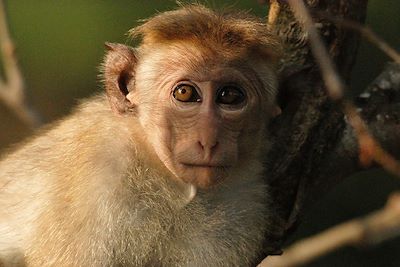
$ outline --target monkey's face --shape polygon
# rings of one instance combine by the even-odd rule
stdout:
[[[177,178],[201,188],[206,188],[222,182],[231,173],[237,168],[241,168],[248,162],[259,156],[261,144],[266,142],[262,139],[265,126],[269,116],[267,104],[272,102],[265,99],[265,86],[270,85],[262,80],[254,70],[241,64],[229,64],[228,62],[216,64],[214,60],[204,60],[204,55],[199,61],[199,54],[192,54],[180,57],[179,63],[164,57],[143,62],[138,68],[136,74],[137,93],[132,97],[137,101],[139,119],[154,150],[163,163]]]

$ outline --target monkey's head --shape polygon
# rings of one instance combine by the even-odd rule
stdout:
[[[137,118],[143,130],[143,134],[157,156],[165,166],[175,177],[201,188],[206,188],[220,182],[231,173],[258,158],[262,147],[266,142],[264,132],[269,118],[273,116],[275,110],[276,78],[273,68],[279,53],[280,47],[275,37],[269,33],[265,24],[258,20],[245,14],[218,13],[198,5],[190,5],[177,10],[163,13],[152,18],[130,32],[133,37],[140,37],[141,43],[136,49],[118,44],[108,44],[109,51],[104,64],[104,74],[105,86],[112,109],[119,115]]]

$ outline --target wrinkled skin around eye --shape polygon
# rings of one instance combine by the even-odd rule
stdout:
[[[220,89],[217,96],[217,103],[228,105],[236,105],[241,104],[244,100],[245,102],[246,97],[242,90],[236,87],[232,86],[227,86]]]
[[[183,102],[193,102],[193,96],[196,96],[196,90],[194,87],[189,85],[181,84],[182,85],[178,85],[174,90],[173,95],[176,100]]]

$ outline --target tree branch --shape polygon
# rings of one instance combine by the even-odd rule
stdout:
[[[347,100],[344,105],[339,101],[333,101],[326,92],[325,84],[334,85],[329,94],[336,99],[342,95],[343,83],[336,77],[333,82],[324,83],[324,78],[332,80],[332,75],[337,76],[332,64],[323,66],[325,74],[321,76],[319,67],[312,54],[312,49],[324,49],[324,44],[341,77],[348,82],[359,44],[359,36],[320,16],[308,21],[309,26],[315,28],[314,33],[309,34],[295,18],[287,1],[279,1],[279,14],[274,20],[274,29],[284,42],[286,53],[281,65],[281,81],[279,101],[283,112],[270,127],[273,146],[267,158],[267,178],[270,185],[273,199],[274,215],[273,232],[268,236],[267,253],[279,250],[282,241],[296,226],[304,209],[316,199],[321,197],[334,185],[348,176],[364,168],[372,157],[376,161],[395,173],[399,172],[399,166],[395,159],[389,156],[376,146],[375,138],[389,152],[396,156],[400,155],[400,85],[400,70],[398,65],[390,64],[365,92],[356,99],[356,106],[349,106]],[[306,0],[312,14],[330,14],[348,21],[364,22],[367,0],[334,0],[318,1]],[[308,37],[318,36],[316,30],[321,34],[322,42],[311,47],[308,43]],[[365,121],[364,126],[358,112]],[[371,134],[365,131],[368,126]],[[364,165],[360,164],[359,155]],[[344,106],[346,115],[342,111]]]
[[[325,18],[329,20],[342,27],[348,28],[358,32],[364,37],[371,43],[377,47],[396,63],[400,63],[400,54],[384,40],[369,27],[353,21],[346,20],[342,18],[337,18],[325,13],[316,13],[317,16]]]
[[[15,48],[9,33],[5,8],[3,0],[0,0],[0,48],[4,66],[5,78],[0,80],[0,98],[8,108],[14,112],[21,121],[31,128],[35,128],[41,124],[41,120],[37,112],[28,105],[26,101],[25,86],[23,78],[15,54]]]
[[[347,124],[340,106],[328,97],[319,68],[315,61],[308,43],[307,34],[300,23],[295,19],[289,6],[283,1],[278,1],[281,5],[274,29],[284,42],[285,54],[281,64],[281,80],[279,102],[283,112],[271,125],[270,130],[273,145],[267,157],[267,166],[266,175],[271,188],[274,211],[274,228],[267,237],[267,253],[274,251],[279,251],[281,243],[290,232],[294,229],[303,210],[311,201],[321,196],[337,182],[352,173],[360,169],[357,159],[357,151],[343,149],[341,142],[344,132],[347,128]],[[315,22],[329,53],[341,75],[347,81],[354,62],[359,42],[359,36],[337,27],[326,19],[314,18]],[[355,21],[364,22],[367,0],[328,0],[326,1],[308,1],[309,6],[313,11],[317,10]],[[338,152],[344,153],[345,158],[338,158]],[[327,170],[335,169],[335,172],[327,173]]]
[[[400,193],[396,193],[391,196],[384,208],[365,217],[357,219],[338,225],[309,238],[300,241],[288,248],[282,256],[268,257],[258,267],[289,267],[300,266],[305,264],[332,251],[344,246],[351,245],[368,245],[375,244],[400,235]]]
[[[348,122],[353,128],[358,140],[360,152],[360,161],[363,166],[368,166],[373,160],[378,163],[386,170],[400,177],[400,164],[389,154],[388,154],[370,134],[365,122],[362,119],[356,111],[355,107],[350,101],[343,99],[344,86],[328,55],[328,53],[314,25],[309,13],[302,0],[288,0],[289,4],[293,8],[295,16],[299,22],[303,22],[305,32],[308,32],[311,50],[322,73],[322,77],[324,81],[329,96],[334,100],[340,101]],[[395,57],[397,54],[394,49],[392,49],[386,45]]]
[[[344,85],[335,68],[332,61],[331,61],[327,50],[317,30],[307,9],[304,4],[303,0],[287,0],[292,9],[295,17],[302,25],[304,31],[307,35],[312,53],[321,71],[322,77],[325,83],[328,95],[334,100],[338,100],[343,98]]]

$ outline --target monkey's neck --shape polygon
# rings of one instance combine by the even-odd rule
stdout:
[[[232,231],[227,221],[245,224],[233,236],[240,236],[249,234],[248,228],[255,224],[264,223],[265,215],[260,212],[253,216],[254,208],[261,210],[260,206],[264,206],[266,195],[265,188],[261,178],[255,172],[259,173],[261,169],[260,165],[249,166],[246,170],[237,172],[235,176],[229,177],[225,183],[208,190],[201,190],[191,202],[187,204],[181,193],[176,190],[176,184],[156,169],[141,168],[141,165],[133,162],[119,188],[114,191],[113,217],[112,222],[119,221],[119,224],[110,224],[114,236],[118,236],[121,243],[113,244],[116,258],[121,257],[121,261],[127,255],[137,255],[137,259],[143,259],[135,263],[144,266],[150,262],[164,262],[172,250],[184,251],[189,248],[195,250],[201,250],[202,243],[195,244],[197,237],[204,241],[207,234],[213,246],[221,248],[226,240],[220,240],[218,233],[222,231]],[[252,239],[262,238],[263,232],[251,233],[255,235]],[[127,251],[127,249],[141,247],[139,251]],[[117,218],[124,218],[123,222]],[[124,244],[131,244],[127,248]]]

